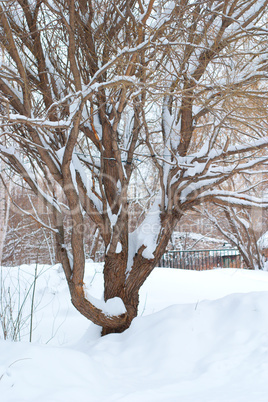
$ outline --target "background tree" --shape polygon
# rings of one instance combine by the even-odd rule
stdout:
[[[165,249],[176,224],[187,211],[204,201],[216,201],[223,204],[254,203],[250,194],[241,196],[216,190],[217,186],[234,175],[254,167],[262,160],[258,152],[267,146],[267,118],[265,108],[259,108],[259,102],[265,102],[267,74],[267,1],[217,0],[196,1],[136,0],[109,1],[73,0],[20,0],[0,3],[0,36],[3,52],[0,80],[0,94],[3,105],[1,117],[4,143],[0,146],[0,157],[22,177],[41,202],[50,208],[53,219],[50,229],[54,234],[58,258],[62,263],[74,306],[89,319],[103,327],[103,334],[124,331],[137,314],[139,289],[158,262]],[[97,227],[105,245],[104,292],[105,308],[99,305],[85,292],[84,275],[85,268],[84,233],[85,216],[89,217]],[[158,174],[158,191],[149,194],[149,211],[135,231],[130,233],[128,191],[140,163]],[[65,233],[64,222],[66,215],[71,217],[72,233],[70,243]],[[124,308],[108,310],[116,297],[123,301]],[[31,215],[44,227],[49,228],[37,215],[34,207]]]
[[[10,211],[10,200],[7,193],[4,178],[6,178],[4,166],[3,162],[0,159],[0,265],[2,264],[3,256],[3,251],[7,233],[9,215]],[[12,184],[10,180],[8,188],[11,189]]]
[[[255,228],[256,222],[253,222],[251,212],[249,209],[240,207],[234,207],[231,205],[222,205],[213,210],[213,215],[209,209],[204,209],[203,213],[205,214],[210,221],[233,247],[237,247],[242,257],[244,263],[244,267],[248,269],[263,269],[264,264],[264,260],[258,245],[258,232]]]
[[[32,218],[28,213],[32,210],[32,204],[37,201],[31,191],[24,188],[21,180],[17,180],[15,185],[9,178],[10,187],[7,192],[6,199],[10,206],[9,214],[6,218],[6,229],[5,244],[3,250],[2,265],[11,266],[16,266],[20,265],[22,261],[27,264],[36,263],[37,254],[39,263],[46,263],[55,264],[56,260],[54,250],[54,240],[52,232],[41,226],[37,220]],[[49,226],[50,221],[50,216],[44,208],[39,213],[40,218]]]
[[[208,206],[203,206],[202,211],[202,215],[206,217],[224,238],[233,246],[237,247],[243,259],[245,268],[252,269],[263,269],[264,265],[264,261],[261,250],[258,243],[258,240],[263,231],[263,220],[265,220],[264,211],[256,206],[252,208],[244,207],[242,205],[234,207],[232,204],[226,205],[220,205],[214,203]],[[266,171],[261,171],[255,170],[253,179],[250,172],[239,177],[236,177],[225,184],[229,189],[241,195],[245,193],[250,194],[255,197],[262,197],[262,189],[267,186],[267,175]]]
[[[11,178],[6,178],[9,189],[9,191],[4,191],[5,199],[5,205],[10,206],[8,215],[6,217],[5,243],[3,248],[2,265],[9,266],[19,266],[22,262],[25,264],[32,264],[36,262],[37,255],[40,264],[55,264],[57,261],[55,253],[54,236],[53,232],[49,229],[51,225],[51,214],[50,210],[40,203],[37,198],[30,189],[27,189],[19,178],[13,177],[14,183]],[[88,217],[85,217],[84,231],[85,251],[86,258],[93,258],[97,261],[103,261],[103,244],[97,227],[90,222]],[[68,245],[71,235],[71,218],[67,215],[64,220],[64,227],[66,242]],[[40,221],[45,225],[41,226]]]

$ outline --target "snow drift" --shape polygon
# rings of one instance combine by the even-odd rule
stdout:
[[[109,401],[180,402],[266,402],[268,389],[268,333],[267,329],[268,315],[268,274],[264,272],[254,272],[239,270],[220,270],[205,272],[191,272],[176,270],[158,269],[142,290],[141,298],[143,305],[141,315],[134,320],[130,328],[122,334],[112,334],[99,339],[97,327],[79,325],[79,320],[71,306],[67,306],[71,314],[66,312],[66,300],[61,307],[60,317],[67,315],[62,327],[68,332],[64,347],[59,345],[63,338],[53,337],[55,347],[38,343],[0,341],[0,384],[1,402],[18,402],[70,402],[81,400],[93,402]],[[50,274],[50,281],[44,280],[38,294],[45,282],[47,291],[59,300],[67,290],[64,286],[53,287],[59,279],[55,268]],[[101,290],[101,275],[100,268],[93,274],[94,264],[88,267],[88,278],[95,287],[95,298]],[[51,303],[41,309],[47,326],[50,319],[45,314],[51,315]],[[176,294],[178,304],[159,310],[170,301],[176,302]],[[77,340],[77,331],[85,334]],[[41,321],[35,332],[41,331],[42,325]],[[158,293],[158,304],[153,303]],[[69,320],[77,325],[65,324]],[[150,314],[153,308],[160,311]]]

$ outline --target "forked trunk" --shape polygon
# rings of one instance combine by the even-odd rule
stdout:
[[[118,295],[123,301],[126,307],[127,311],[127,318],[123,325],[119,325],[119,326],[115,328],[115,327],[112,328],[108,326],[103,326],[102,329],[102,336],[112,333],[121,333],[125,331],[130,325],[132,321],[137,315],[138,311],[139,295],[139,290],[135,289],[135,291],[134,291],[130,294],[129,295],[127,291],[121,291],[120,296]],[[108,296],[107,301],[109,298]]]
[[[143,258],[141,254],[144,247],[142,247],[139,254],[138,252],[134,257],[130,274],[126,276],[126,264],[120,257],[120,255],[116,254],[112,257],[106,257],[104,268],[104,297],[105,301],[115,297],[120,297],[124,303],[127,311],[127,317],[125,322],[117,327],[113,326],[113,328],[109,327],[109,325],[102,327],[102,336],[111,333],[120,333],[129,328],[132,321],[138,314],[139,296],[139,290],[156,265],[160,257],[150,260]]]
[[[111,333],[120,333],[127,329],[130,325],[133,319],[137,316],[139,299],[139,288],[135,287],[130,291],[127,286],[126,279],[126,260],[121,253],[119,254],[114,254],[111,256],[106,256],[104,267],[104,297],[105,301],[115,297],[121,298],[126,308],[127,312],[127,317],[126,322],[122,325],[120,325],[116,328],[112,328],[107,325],[102,327],[102,336]]]
[[[139,300],[139,290],[143,284],[155,267],[162,256],[166,248],[172,232],[178,220],[181,216],[177,215],[167,214],[162,217],[160,235],[152,259],[143,258],[143,253],[146,248],[146,245],[141,245],[133,257],[132,265],[130,271],[126,272],[128,257],[128,248],[123,249],[121,253],[115,253],[106,256],[104,267],[104,297],[105,301],[115,297],[120,297],[124,303],[127,312],[127,316],[125,322],[117,327],[113,325],[113,328],[107,326],[103,326],[102,335],[118,332],[118,333],[122,332],[129,327],[133,319],[137,316]]]
[[[116,297],[121,299],[125,307],[124,311],[120,306],[117,311],[105,310],[101,307],[96,307],[95,303],[85,291],[83,278],[84,270],[84,266],[78,266],[83,263],[81,255],[77,259],[77,263],[71,266],[68,256],[66,248],[61,246],[64,244],[63,227],[59,225],[56,236],[57,254],[62,264],[68,283],[73,305],[83,315],[97,325],[102,327],[102,335],[113,333],[120,333],[126,330],[130,325],[133,319],[137,316],[139,300],[139,290],[157,264],[165,250],[178,217],[171,214],[166,214],[161,219],[161,227],[153,253],[146,250],[148,246],[144,244],[139,245],[136,252],[132,250],[133,255],[127,255],[130,251],[126,239],[125,232],[121,231],[120,243],[121,245],[121,252],[115,252],[118,248],[113,246],[114,252],[110,248],[105,258],[104,269],[104,300],[107,301]],[[81,249],[76,248],[76,243],[72,242],[73,253],[81,253]],[[127,265],[131,256],[131,268],[127,271]]]

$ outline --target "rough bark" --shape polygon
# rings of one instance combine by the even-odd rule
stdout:
[[[139,295],[139,291],[141,287],[150,274],[157,265],[166,248],[177,221],[183,215],[167,214],[162,219],[162,226],[160,232],[159,232],[158,243],[154,253],[154,258],[150,259],[144,258],[142,254],[145,248],[143,245],[133,257],[133,262],[129,273],[127,270],[127,253],[123,251],[119,254],[107,255],[105,260],[104,271],[104,281],[105,285],[104,296],[105,300],[115,297],[120,297],[124,302],[127,312],[126,321],[120,326],[111,328],[109,324],[102,327],[102,334],[104,335],[115,332],[122,332],[129,327],[132,321],[138,315]]]
[[[111,327],[108,322],[103,326],[102,331],[102,336],[111,333],[118,332],[118,333],[122,332],[129,327],[133,319],[137,316],[139,300],[139,287],[129,290],[126,285],[126,263],[122,257],[118,254],[116,254],[112,256],[106,256],[104,267],[104,284],[105,282],[104,297],[105,301],[114,297],[120,297],[124,303],[127,313],[126,321],[122,324],[117,327]]]

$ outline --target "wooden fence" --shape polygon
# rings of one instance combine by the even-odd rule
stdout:
[[[213,269],[218,267],[225,268],[242,268],[242,258],[238,250],[234,248],[215,250],[174,250],[168,251],[164,254],[160,260],[158,265],[161,267],[175,268],[179,269],[200,270],[204,270]]]

